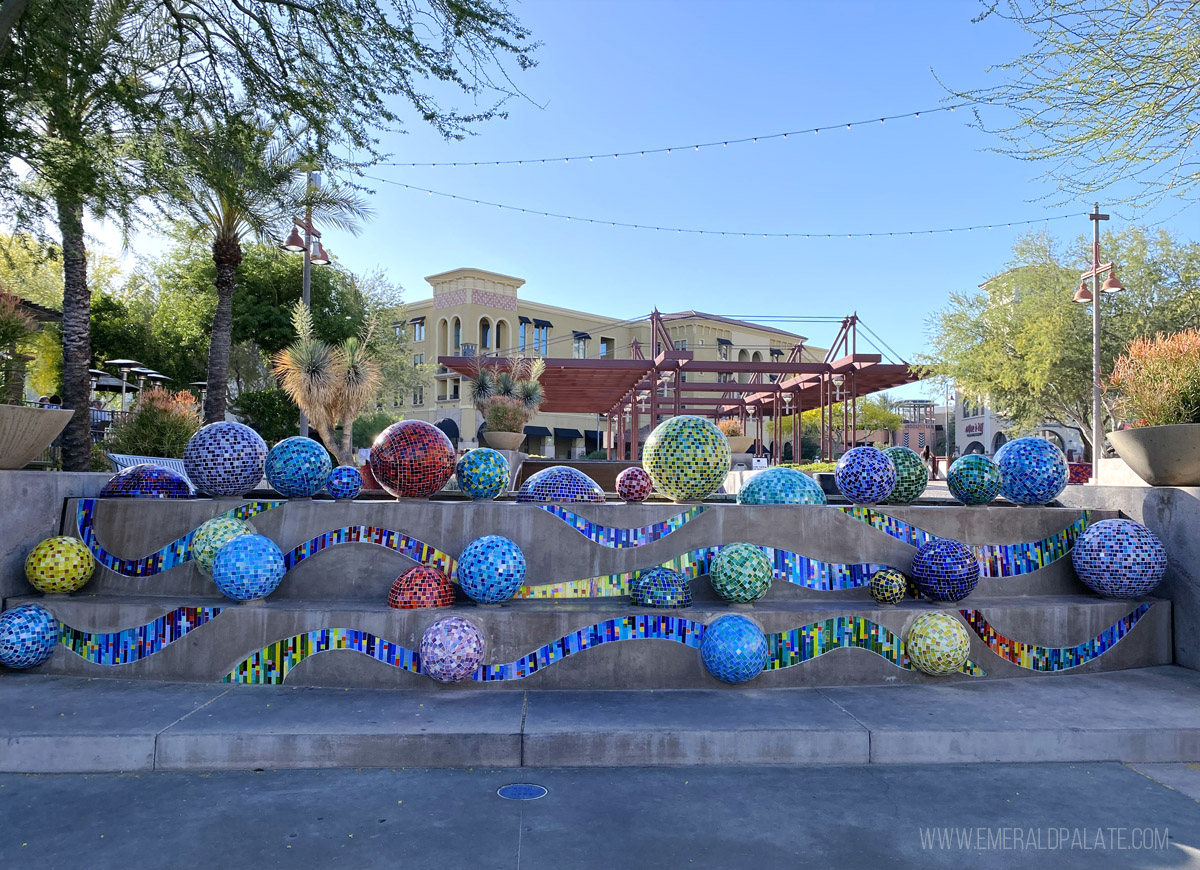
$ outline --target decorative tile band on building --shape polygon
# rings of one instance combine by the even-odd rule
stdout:
[[[541,504],[537,506],[562,520],[595,543],[605,547],[619,549],[640,547],[664,538],[697,517],[707,509],[705,505],[696,505],[677,515],[660,522],[640,527],[631,528],[611,527],[590,521],[571,511],[556,504]]]
[[[278,685],[283,683],[289,671],[306,658],[312,655],[333,650],[348,649],[367,655],[393,667],[420,674],[418,655],[415,651],[379,638],[368,632],[342,628],[316,629],[279,641],[252,654],[233,668],[223,681],[241,684],[261,684]]]
[[[94,526],[97,499],[80,499],[77,506],[76,521],[79,537],[88,547],[99,564],[123,576],[152,576],[191,560],[190,544],[197,530],[193,530],[152,554],[138,559],[121,559],[107,552],[97,539]],[[287,503],[281,501],[250,501],[217,516],[244,520]]]
[[[456,581],[457,561],[448,554],[417,539],[396,531],[372,526],[348,526],[328,531],[298,546],[284,554],[285,568],[290,570],[301,561],[332,546],[350,543],[364,543],[383,547],[399,553],[421,564],[438,569],[452,579]]]
[[[60,643],[89,662],[100,665],[122,665],[138,661],[159,652],[168,645],[210,621],[227,608],[219,606],[205,607],[180,607],[144,625],[110,633],[94,633],[74,628],[60,623]]]
[[[1047,672],[1067,670],[1084,664],[1103,654],[1128,634],[1137,623],[1151,608],[1152,604],[1142,604],[1106,630],[1090,640],[1072,647],[1045,647],[1010,639],[996,631],[978,610],[966,609],[960,611],[968,624],[995,654],[1019,666],[1031,670]]]

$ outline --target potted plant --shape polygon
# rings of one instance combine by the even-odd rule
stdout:
[[[517,450],[525,438],[524,428],[537,412],[546,397],[539,379],[546,368],[544,361],[521,358],[512,361],[510,368],[497,370],[487,366],[481,357],[476,363],[474,374],[468,384],[473,403],[485,421],[484,439],[490,447],[501,450]]]
[[[30,358],[19,352],[18,347],[37,330],[36,324],[23,308],[19,297],[0,289],[0,349],[5,355],[2,395],[15,403],[0,405],[0,469],[20,469],[36,458],[62,431],[73,416],[74,411],[56,408],[29,407],[19,404],[24,388],[24,362]]]
[[[1200,329],[1191,329],[1173,334],[1134,339],[1115,363],[1110,385],[1117,393],[1115,407],[1118,415],[1130,421],[1131,425],[1108,434],[1112,446],[1131,469],[1152,486],[1200,486]]]
[[[746,436],[740,422],[732,417],[718,422],[718,428],[725,434],[730,446],[731,453],[736,454],[749,453],[755,439],[751,436]]]

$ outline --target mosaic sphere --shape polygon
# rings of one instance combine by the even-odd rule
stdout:
[[[460,490],[474,500],[491,500],[507,491],[510,479],[510,467],[507,459],[498,451],[488,448],[476,448],[465,453],[458,461],[455,467],[455,472]]]
[[[913,502],[923,494],[928,483],[929,472],[925,463],[917,452],[906,446],[891,446],[882,451],[892,462],[896,470],[896,480],[895,485],[887,501],[894,504],[907,504]]]
[[[762,630],[746,616],[730,614],[720,617],[706,628],[701,642],[700,651],[702,660],[709,673],[717,679],[727,683],[742,683],[753,679],[759,675],[766,666],[768,658],[768,645]]]
[[[186,499],[194,497],[194,491],[190,483],[182,474],[166,467],[150,463],[143,463],[131,466],[118,472],[104,485],[99,494],[100,498],[143,498]]]
[[[920,546],[914,559],[912,570],[913,577],[919,590],[924,597],[941,602],[957,602],[967,597],[975,588],[979,579],[979,564],[975,555],[965,544],[951,539],[935,539]]]
[[[967,662],[970,650],[970,636],[965,626],[953,616],[947,613],[934,612],[921,614],[912,623],[905,638],[905,647],[908,657],[916,668],[929,675],[940,676],[955,673]]]
[[[219,549],[212,565],[212,577],[219,589],[228,597],[235,600],[243,601],[265,598],[277,588],[286,570],[283,554],[278,546],[267,537],[255,533],[234,538]]]
[[[271,486],[282,495],[288,498],[307,498],[313,496],[325,486],[332,469],[332,463],[328,451],[315,440],[300,436],[292,436],[281,441],[269,450],[265,462],[265,475]]]
[[[739,504],[759,505],[774,504],[823,505],[827,503],[824,491],[816,481],[806,474],[795,469],[779,466],[775,466],[752,475],[736,496]]]
[[[500,603],[511,598],[524,582],[527,566],[525,558],[517,543],[498,535],[487,535],[471,541],[463,551],[458,561],[458,581],[463,591],[474,601],[484,604]]]
[[[1017,504],[1032,505],[1042,505],[1053,501],[1066,487],[1069,475],[1068,462],[1060,449],[1045,438],[1026,437],[1008,441],[997,451],[994,458],[1002,476],[1002,492],[1008,500]]]
[[[618,497],[627,502],[641,502],[647,499],[653,491],[653,482],[647,472],[642,468],[634,466],[625,469],[619,473],[616,479],[616,490]]]
[[[83,587],[93,574],[95,561],[87,545],[81,539],[65,536],[58,536],[43,540],[28,555],[25,562],[25,572],[28,582],[37,590],[46,594],[66,594],[74,592]]]
[[[951,465],[947,474],[947,482],[951,495],[957,500],[967,505],[978,505],[990,503],[1000,492],[1002,480],[1000,469],[992,459],[981,454],[967,454],[955,460]]]
[[[1166,568],[1166,552],[1161,540],[1145,526],[1129,519],[1106,519],[1089,526],[1076,541],[1071,552],[1073,566],[1082,582],[1093,591],[1108,598],[1126,598],[1148,594],[1156,588],[1163,578]]]
[[[896,469],[890,458],[882,451],[873,447],[857,447],[848,451],[838,460],[835,470],[835,483],[840,493],[854,504],[877,504],[887,500],[896,484]]]
[[[388,596],[388,606],[397,609],[409,609],[447,607],[453,605],[455,597],[454,587],[448,577],[438,569],[423,565],[418,565],[401,574],[394,582]]]
[[[21,604],[3,612],[0,616],[0,665],[16,669],[30,668],[46,662],[52,655],[59,640],[59,621],[45,608],[36,604]]]
[[[192,557],[203,571],[211,572],[213,563],[220,548],[238,536],[257,533],[255,527],[246,520],[225,516],[218,516],[205,522],[198,527],[193,536],[189,548]]]
[[[359,470],[351,466],[338,466],[331,471],[325,484],[326,491],[336,500],[352,500],[358,496],[363,486],[363,479]]]
[[[868,584],[868,589],[874,600],[882,604],[896,605],[905,599],[908,588],[908,579],[902,572],[889,568],[885,568],[875,572],[871,577]]]
[[[731,454],[727,437],[709,420],[695,415],[681,415],[669,419],[658,425],[649,435],[643,447],[642,462],[658,492],[676,501],[703,499],[714,493],[722,485],[729,470]]]
[[[390,426],[377,437],[370,450],[370,468],[379,486],[396,498],[425,498],[441,490],[454,472],[455,452],[451,441],[441,430],[429,423],[417,420],[404,420]]]
[[[631,602],[634,606],[648,608],[685,608],[691,606],[692,600],[689,583],[682,575],[671,569],[660,566],[639,573],[630,585],[630,594]]]
[[[722,547],[711,563],[709,577],[713,588],[724,600],[740,603],[749,603],[760,599],[770,588],[773,574],[771,561],[760,547],[747,543],[734,543]]]
[[[473,623],[463,617],[449,616],[437,620],[424,631],[419,646],[419,654],[421,671],[438,682],[455,683],[468,679],[480,666],[484,652],[484,640],[481,632]]]
[[[265,442],[253,429],[240,423],[224,421],[204,425],[189,440],[184,453],[184,464],[188,477],[198,490],[213,496],[241,496],[258,486],[262,480],[267,450]]]
[[[535,473],[522,483],[516,497],[516,502],[527,503],[571,502],[588,502],[601,503],[605,500],[602,488],[587,475],[577,469],[566,466],[552,466]]]

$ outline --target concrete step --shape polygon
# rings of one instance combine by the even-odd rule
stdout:
[[[1040,680],[1000,680],[900,686],[722,691],[442,693],[262,686],[222,686],[4,673],[0,679],[0,770],[18,772],[396,767],[629,766],[731,764],[847,764],[1124,761],[1134,763],[1192,762],[1200,759],[1200,673],[1172,666],[1096,674],[1063,675]]]

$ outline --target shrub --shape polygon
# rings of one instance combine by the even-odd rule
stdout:
[[[501,396],[495,396],[489,400],[486,411],[486,422],[487,430],[497,432],[522,432],[530,414],[525,405],[519,400]]]
[[[354,422],[354,428],[352,434],[352,444],[355,449],[369,448],[380,433],[389,426],[402,419],[403,415],[382,409],[360,415]]]
[[[143,392],[128,418],[113,425],[107,444],[110,452],[168,458],[182,458],[187,442],[202,424],[195,397],[187,391],[174,392],[157,387]]]
[[[812,462],[799,464],[782,462],[782,467],[792,468],[810,475],[818,473],[831,473],[835,471],[836,467],[836,462]]]
[[[1117,391],[1116,411],[1135,426],[1153,426],[1192,423],[1200,423],[1200,329],[1193,329],[1167,335],[1159,333],[1153,338],[1136,338],[1127,345],[1126,352],[1116,359],[1110,383]]]
[[[721,432],[725,434],[727,438],[738,437],[744,436],[744,430],[739,420],[730,418],[719,421],[717,425]]]
[[[268,444],[273,444],[298,433],[299,409],[293,400],[281,389],[269,389],[258,391],[244,391],[237,396],[233,409],[245,424],[256,430]]]

